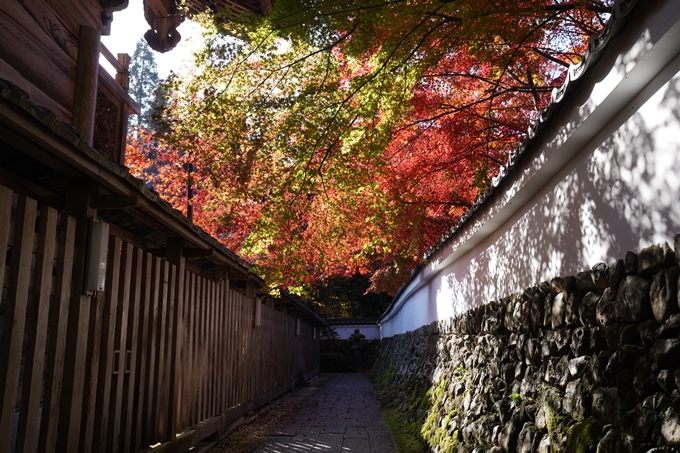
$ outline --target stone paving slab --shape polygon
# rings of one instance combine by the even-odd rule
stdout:
[[[366,376],[349,374],[332,376],[325,385],[306,401],[304,406],[283,426],[279,427],[254,453],[395,453],[394,443],[390,433],[382,423],[378,403],[373,394],[373,387]]]

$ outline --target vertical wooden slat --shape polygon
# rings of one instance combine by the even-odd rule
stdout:
[[[240,293],[237,295],[239,307],[238,322],[237,326],[238,330],[238,335],[236,339],[237,345],[239,350],[237,352],[237,368],[236,373],[238,380],[238,387],[237,404],[241,404],[244,402],[243,397],[244,379],[245,371],[243,368],[243,360],[245,352],[244,349],[244,345],[245,337],[243,327],[244,310],[243,297]]]
[[[209,350],[210,354],[210,362],[209,360],[210,370],[209,396],[210,412],[210,417],[216,415],[215,400],[215,390],[217,385],[216,380],[216,328],[217,312],[216,283],[212,281],[210,283],[210,303],[211,307],[210,318],[210,331],[209,336],[210,346]]]
[[[201,281],[201,296],[203,308],[202,307],[203,315],[201,333],[201,415],[198,421],[202,421],[208,418],[208,345],[208,337],[206,334],[208,331],[209,308],[208,287],[208,281],[204,277]]]
[[[171,354],[173,338],[172,323],[172,316],[174,312],[174,298],[177,268],[174,264],[168,263],[169,273],[168,284],[164,285],[168,294],[162,299],[165,305],[163,319],[163,330],[161,354],[162,360],[161,375],[158,411],[160,442],[170,440],[170,430],[168,425],[173,423],[169,418],[169,407],[172,403],[169,401],[170,389]]]
[[[233,339],[234,330],[233,326],[235,315],[233,296],[233,291],[228,287],[227,294],[228,317],[226,327],[227,332],[226,341],[227,350],[226,354],[227,362],[226,360],[227,372],[227,403],[226,407],[229,408],[233,407],[233,389],[234,385],[233,372]]]
[[[4,186],[0,185],[0,250],[7,250],[11,223],[11,212],[13,197],[13,191]],[[4,259],[0,259],[0,278],[4,278],[6,265]]]
[[[141,302],[140,309],[141,307],[138,338],[139,343],[136,362],[136,367],[137,371],[134,383],[135,391],[134,403],[135,409],[135,420],[132,425],[131,439],[131,443],[130,451],[135,453],[140,450],[142,441],[142,433],[145,427],[146,405],[145,406],[148,385],[146,379],[148,378],[149,346],[150,326],[152,313],[151,310],[152,303],[151,292],[154,285],[153,262],[153,257],[148,253],[144,252],[142,256],[143,257],[141,282],[142,286]]]
[[[138,419],[135,402],[138,390],[138,377],[137,372],[138,357],[143,349],[139,327],[143,322],[143,292],[142,279],[144,268],[144,257],[141,249],[135,248],[133,255],[131,292],[128,320],[128,336],[127,341],[128,347],[131,351],[130,362],[130,372],[125,375],[123,394],[125,398],[123,404],[123,431],[121,435],[122,440],[120,448],[121,452],[135,450],[131,445],[132,437],[132,426]]]
[[[222,414],[221,400],[221,396],[223,384],[222,373],[222,349],[223,343],[221,340],[221,335],[223,327],[222,320],[222,310],[223,306],[222,299],[222,285],[219,279],[216,283],[216,332],[215,339],[216,345],[215,352],[216,376],[215,405],[215,414]]]
[[[57,426],[61,396],[67,324],[73,266],[75,233],[76,223],[73,217],[63,214],[61,220],[58,259],[56,274],[56,288],[55,295],[50,308],[50,336],[47,348],[47,361],[45,373],[45,386],[40,427],[40,435],[38,448],[39,452],[51,453],[55,451],[57,436]]]
[[[240,294],[233,292],[232,297],[234,308],[234,318],[232,324],[233,328],[232,339],[233,337],[232,346],[232,374],[233,378],[232,397],[232,406],[235,406],[239,404],[240,391],[239,366],[240,332],[239,328],[240,318]]]
[[[106,447],[114,452],[118,451],[121,426],[121,418],[123,403],[123,386],[126,374],[127,338],[128,321],[132,274],[132,267],[133,249],[132,244],[126,242],[122,243],[122,254],[118,293],[119,301],[115,315],[115,321],[114,350],[118,350],[118,355],[111,357],[118,363],[114,362],[113,367],[119,371],[112,375],[111,393],[112,403],[109,410],[109,423],[107,427],[107,435],[108,443]]]
[[[99,373],[102,336],[102,328],[106,298],[105,294],[100,292],[91,299],[95,305],[90,311],[90,318],[89,325],[92,326],[89,332],[88,345],[88,357],[90,366],[90,370],[87,385],[88,391],[81,397],[86,401],[84,412],[86,414],[91,414],[91,416],[86,416],[83,421],[82,438],[81,444],[83,451],[91,451],[93,439],[95,436],[94,431],[96,430],[94,413],[97,409],[97,387],[101,377]]]
[[[221,413],[225,412],[227,408],[226,399],[228,381],[227,380],[227,341],[228,319],[228,295],[229,289],[227,280],[224,277],[221,283],[222,289],[221,301],[222,309],[220,340],[221,349],[220,353],[221,359],[221,369],[222,391],[220,397]]]
[[[121,240],[114,236],[110,236],[109,241],[106,286],[106,294],[101,326],[101,347],[99,357],[99,368],[97,382],[96,408],[94,414],[93,447],[95,451],[106,451],[109,419],[109,409],[111,397],[112,376],[114,356],[114,345],[116,326],[116,319],[119,301],[119,285],[121,258]]]
[[[253,313],[252,314],[253,303],[251,297],[246,296],[245,301],[246,312],[244,322],[244,327],[246,334],[246,354],[245,354],[247,374],[248,378],[246,382],[246,401],[252,398],[253,385],[254,369],[253,370],[254,361],[252,349],[252,337],[253,329],[252,325]]]
[[[85,450],[81,444],[83,420],[91,420],[87,413],[82,414],[89,398],[85,395],[89,390],[87,379],[90,374],[91,362],[88,358],[92,345],[90,341],[90,330],[95,327],[91,324],[91,307],[93,303],[92,297],[84,291],[84,280],[86,276],[87,257],[86,257],[89,223],[96,213],[89,205],[91,189],[90,183],[86,180],[69,180],[65,198],[66,212],[76,218],[75,252],[72,285],[72,296],[68,311],[68,322],[63,372],[62,388],[56,450],[65,452]]]
[[[188,304],[190,300],[189,294],[191,281],[191,276],[189,272],[184,270],[184,288],[183,295],[184,307],[183,311],[184,315],[181,321],[182,339],[180,344],[181,350],[181,356],[180,367],[181,371],[180,378],[180,392],[179,420],[177,428],[177,432],[181,432],[186,427],[187,423],[188,390],[187,386],[188,364],[188,359],[190,355],[187,349],[190,342],[188,335],[188,323],[189,313]]]
[[[242,342],[243,340],[243,349],[242,372],[246,379],[243,380],[243,394],[242,401],[246,402],[249,398],[249,390],[251,377],[250,372],[251,372],[250,368],[251,364],[249,346],[249,338],[250,330],[248,324],[249,313],[248,306],[248,299],[246,296],[242,296],[242,312],[241,323],[243,335]]]
[[[204,419],[208,418],[212,416],[211,386],[212,386],[212,335],[213,313],[212,282],[206,278],[206,291],[205,295],[206,301],[206,330],[204,335],[206,339],[205,356],[205,360],[204,365],[205,369],[204,384],[205,388],[204,397],[204,406],[205,408]]]
[[[195,334],[196,338],[195,342],[196,358],[195,362],[196,366],[196,377],[194,381],[194,387],[196,390],[196,418],[194,422],[197,425],[203,418],[203,356],[203,334],[204,330],[203,323],[204,314],[203,309],[203,279],[197,276],[196,281],[196,330]]]
[[[22,386],[21,408],[17,436],[16,451],[34,452],[37,444],[39,419],[38,413],[42,390],[42,384],[51,286],[52,280],[53,261],[55,252],[57,213],[55,209],[48,207],[41,207],[39,223],[39,247],[36,262],[36,281],[33,302],[28,324],[28,338],[26,350],[26,361]]]
[[[163,280],[167,280],[167,274],[159,257],[150,258],[153,264],[153,286],[151,290],[151,300],[148,345],[148,371],[145,377],[145,401],[146,405],[142,428],[142,441],[140,445],[147,446],[156,442],[156,435],[157,427],[155,407],[156,407],[158,372],[158,366],[157,361],[159,342],[159,312],[161,288],[163,284]]]
[[[14,423],[14,412],[17,394],[28,297],[28,290],[31,267],[31,257],[33,238],[37,207],[37,201],[24,196],[20,196],[16,213],[16,228],[15,241],[12,254],[11,284],[6,302],[4,325],[0,342],[0,373],[0,450],[9,451]]]
[[[238,372],[239,380],[239,404],[245,402],[246,372],[245,364],[246,352],[246,333],[244,321],[245,321],[245,309],[244,296],[239,294],[240,313],[239,318],[239,328],[240,336],[237,340],[240,345],[239,360]]]
[[[186,371],[186,421],[187,427],[193,426],[195,422],[194,419],[195,385],[194,380],[195,376],[194,369],[195,358],[194,347],[194,325],[196,316],[195,297],[195,284],[196,278],[195,274],[188,272],[187,287],[187,321],[188,325],[187,332],[187,355],[184,360],[187,366]]]
[[[166,368],[165,363],[165,349],[167,325],[167,309],[169,294],[171,273],[170,264],[166,261],[162,259],[162,273],[161,290],[157,323],[158,346],[156,352],[156,377],[153,390],[154,394],[154,406],[153,404],[154,417],[153,436],[151,442],[155,443],[162,439],[161,434],[165,421],[165,415],[162,410],[168,405],[163,393],[164,377]]]
[[[198,389],[199,393],[199,403],[198,422],[205,420],[207,411],[205,406],[206,394],[206,387],[205,383],[206,375],[206,350],[207,344],[206,339],[207,323],[206,325],[208,307],[207,302],[207,284],[206,279],[200,277],[199,282],[200,318],[199,321],[200,326],[197,335],[199,346],[198,354],[199,361],[198,365],[199,373]]]
[[[183,324],[185,259],[182,255],[183,239],[171,238],[168,241],[167,251],[168,259],[175,267],[175,278],[173,282],[172,295],[169,314],[168,369],[169,378],[168,383],[168,418],[165,436],[168,440],[174,439],[178,430],[179,421],[180,397],[181,343],[184,339],[182,329]]]

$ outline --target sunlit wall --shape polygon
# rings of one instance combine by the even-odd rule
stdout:
[[[599,262],[611,263],[631,250],[637,251],[651,244],[667,241],[672,246],[676,234],[680,233],[680,55],[680,2],[668,1],[639,7],[635,17],[622,34],[610,43],[605,57],[587,73],[582,86],[567,99],[560,115],[554,118],[542,137],[478,213],[446,244],[437,252],[381,319],[382,337],[405,332],[438,319],[443,319],[557,276],[572,275]]]
[[[365,340],[375,340],[380,339],[380,331],[378,325],[349,325],[347,326],[333,326],[334,330],[338,337],[342,340],[349,340],[350,335],[354,334],[354,329],[359,329],[361,334],[365,335]]]

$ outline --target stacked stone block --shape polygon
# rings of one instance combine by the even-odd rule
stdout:
[[[678,234],[674,251],[667,243],[652,246],[609,265],[602,263],[574,276],[559,277],[503,299],[486,304],[454,318],[442,320],[401,335],[383,339],[379,370],[381,392],[403,407],[405,424],[418,423],[421,440],[434,452],[649,452],[680,452],[680,312],[678,292],[680,273],[680,238]],[[430,387],[427,399],[406,389]]]

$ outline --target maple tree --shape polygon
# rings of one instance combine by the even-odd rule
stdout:
[[[370,275],[374,290],[395,291],[431,244],[468,208],[494,175],[542,107],[546,107],[552,90],[563,82],[567,66],[578,62],[587,45],[587,39],[605,24],[612,2],[608,0],[475,1],[279,0],[265,18],[245,14],[232,21],[221,16],[205,19],[206,47],[197,57],[194,75],[171,79],[164,85],[165,102],[154,119],[160,128],[149,140],[162,145],[156,188],[181,207],[187,181],[181,170],[188,161],[195,168],[196,222],[227,245],[252,260],[270,284],[299,290],[335,276]],[[130,148],[144,148],[140,141]]]

